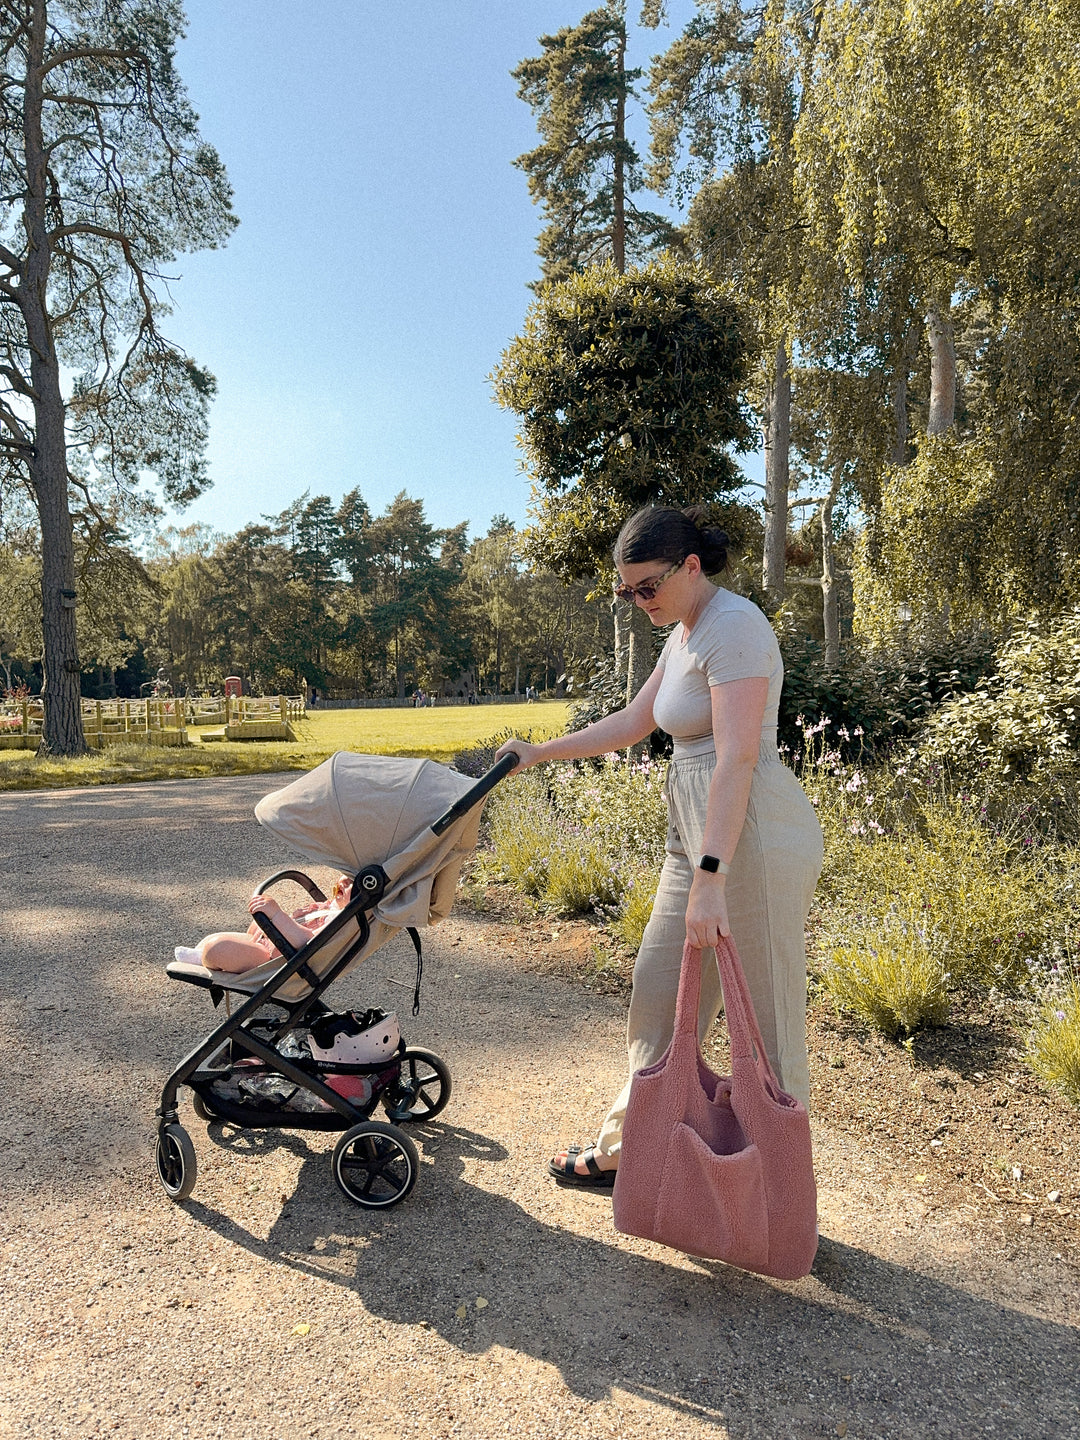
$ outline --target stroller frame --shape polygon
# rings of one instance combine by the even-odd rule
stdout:
[[[194,1091],[196,1112],[205,1120],[219,1119],[242,1127],[345,1131],[333,1153],[334,1178],[347,1197],[365,1208],[385,1208],[405,1198],[415,1182],[419,1161],[413,1141],[395,1124],[434,1117],[450,1098],[450,1071],[437,1056],[400,1045],[395,1056],[368,1066],[312,1061],[301,1064],[282,1053],[273,1042],[329,1011],[320,998],[369,943],[372,913],[391,883],[383,865],[371,864],[355,873],[350,902],[300,948],[291,945],[267,916],[256,913],[256,921],[280,952],[284,963],[233,1010],[228,996],[236,992],[211,977],[187,973],[173,976],[209,990],[215,1009],[224,997],[229,1014],[185,1057],[166,1079],[157,1111],[156,1166],[165,1194],[178,1203],[188,1198],[194,1189],[197,1169],[194,1146],[179,1120],[178,1091],[185,1083]],[[277,1075],[321,1100],[325,1109],[310,1111],[234,1106],[210,1091],[214,1080],[235,1062],[237,1051],[259,1063],[258,1075]],[[475,807],[516,766],[516,756],[508,755],[491,769],[428,828],[436,838]],[[360,1104],[344,1097],[319,1077],[328,1072],[371,1077],[371,1097]],[[359,933],[321,977],[310,965],[320,951],[354,921]],[[318,885],[302,871],[290,868],[277,871],[258,886],[258,895],[285,880],[296,882],[317,902],[326,899]],[[308,992],[293,1002],[279,997],[279,992],[297,975],[308,985]],[[279,1020],[261,1023],[257,1034],[250,1024],[268,1004],[284,1012]],[[390,1124],[369,1119],[380,1101],[385,1104],[391,1093]],[[226,1048],[230,1056],[224,1067],[211,1064]],[[433,1100],[424,1089],[437,1079],[439,1088]],[[403,1063],[411,1070],[408,1081],[401,1077]],[[420,937],[412,932],[419,957]]]

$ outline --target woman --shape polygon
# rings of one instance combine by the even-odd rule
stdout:
[[[772,627],[757,606],[707,579],[726,567],[726,536],[701,524],[702,511],[649,507],[630,517],[617,539],[614,556],[620,579],[615,595],[645,609],[655,627],[674,625],[652,674],[630,705],[579,732],[534,745],[512,738],[497,753],[518,755],[517,771],[544,761],[589,757],[634,745],[660,726],[674,737],[674,752],[666,784],[669,819],[665,864],[634,969],[627,1038],[630,1075],[660,1058],[671,1041],[684,940],[702,949],[731,934],[740,953],[768,1056],[784,1088],[807,1104],[809,1089],[805,1033],[806,975],[804,927],[822,861],[822,834],[810,803],[777,753],[775,728],[784,669]],[[561,1184],[600,1187],[613,1186],[630,1081],[613,1103],[594,1145],[560,1150],[547,1167]],[[702,1039],[719,1012],[722,996],[716,967],[704,967],[698,1031]]]

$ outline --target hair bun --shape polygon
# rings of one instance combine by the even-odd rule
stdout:
[[[616,565],[665,560],[670,564],[682,561],[691,553],[699,555],[704,573],[714,574],[726,569],[729,538],[718,526],[704,524],[708,513],[705,506],[695,505],[681,509],[658,506],[647,506],[635,513],[622,527],[615,548]]]

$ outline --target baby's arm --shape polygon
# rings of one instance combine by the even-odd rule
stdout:
[[[300,924],[284,911],[278,902],[269,896],[257,895],[252,897],[248,907],[250,914],[264,913],[289,943],[297,948],[307,943],[311,936],[312,931]]]

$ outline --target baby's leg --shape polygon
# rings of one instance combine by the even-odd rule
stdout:
[[[262,964],[270,958],[266,950],[248,935],[236,932],[220,932],[205,937],[197,947],[201,953],[202,964],[208,969],[233,973],[242,972]]]

